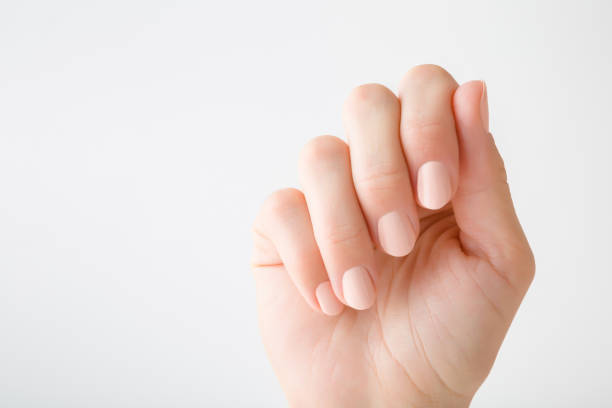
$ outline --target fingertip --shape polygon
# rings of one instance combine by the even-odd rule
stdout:
[[[396,257],[402,257],[408,255],[412,250],[415,244],[418,234],[409,216],[398,211],[392,211],[382,216],[378,222],[378,238],[381,246],[387,254]]]
[[[481,80],[473,80],[460,85],[456,90],[453,96],[453,107],[456,118],[456,120],[464,124],[468,124],[476,125],[482,128],[485,132],[489,131],[488,97],[487,92],[487,88],[485,82]]]
[[[354,309],[359,310],[364,310],[368,309],[374,304],[376,297],[376,293],[371,276],[367,269],[361,266],[357,266],[350,269],[345,272],[342,278],[342,281],[344,297],[348,305]]]
[[[445,206],[450,200],[453,194],[453,189],[450,176],[447,167],[442,162],[436,161],[428,161],[419,168],[417,176],[417,191],[419,201],[422,207],[432,210],[437,210]]]
[[[317,300],[321,311],[325,314],[329,316],[335,316],[339,314],[344,310],[344,306],[337,298],[334,293],[330,281],[326,281],[318,285],[316,289],[315,294]]]

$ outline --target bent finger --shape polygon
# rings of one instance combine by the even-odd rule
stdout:
[[[299,292],[305,300],[314,310],[321,311],[328,315],[338,315],[344,307],[334,295],[318,248],[315,240],[309,215],[304,196],[301,191],[294,189],[284,189],[276,192],[269,196],[263,205],[260,213],[255,222],[253,230],[256,249],[253,255],[252,264],[254,268],[270,265],[281,261]]]
[[[360,310],[369,308],[374,302],[376,275],[374,261],[373,244],[356,196],[351,176],[348,146],[340,139],[330,136],[321,136],[308,143],[301,152],[299,163],[299,172],[312,222],[315,238],[320,251],[336,296],[347,305]]]
[[[458,85],[449,73],[440,67],[433,65],[420,65],[407,72],[402,81],[399,94],[401,102],[401,122],[400,133],[413,184],[416,189],[417,200],[422,207],[433,210],[440,209],[449,202],[457,187],[459,169],[457,139],[452,108],[452,95]]]
[[[344,123],[349,142],[353,181],[361,206],[374,238],[387,253],[394,256],[406,256],[412,249],[418,235],[418,219],[417,208],[413,195],[409,173],[403,153],[399,136],[400,108],[398,99],[389,89],[377,84],[366,84],[354,89],[345,102],[343,112]]]

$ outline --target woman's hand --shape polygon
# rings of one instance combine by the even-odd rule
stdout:
[[[534,259],[513,208],[503,163],[488,128],[487,92],[484,82],[474,81],[460,85],[441,67],[426,65],[413,68],[404,76],[398,98],[384,86],[370,84],[355,88],[346,101],[343,113],[349,144],[329,135],[316,138],[305,146],[298,162],[303,191],[288,189],[275,192],[266,200],[254,225],[254,252],[252,262],[256,282],[260,325],[266,350],[291,406],[302,407],[376,407],[467,406],[489,372],[505,334],[534,274]]]

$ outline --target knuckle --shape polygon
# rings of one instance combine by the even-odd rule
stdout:
[[[271,193],[265,200],[256,218],[251,227],[251,235],[253,246],[253,250],[251,254],[251,267],[254,270],[262,266],[276,265],[282,262],[276,246],[278,242],[278,230],[289,227],[305,208],[305,201],[303,195],[299,190],[292,188],[286,188]]]
[[[286,220],[292,216],[295,212],[305,208],[305,201],[302,191],[292,188],[287,188],[285,189],[277,190],[268,196],[263,205],[261,213],[262,217],[267,220],[276,219]]]
[[[404,75],[401,82],[402,87],[408,83],[424,83],[441,80],[454,82],[454,80],[448,71],[438,65],[430,64],[421,64],[423,65],[418,65],[408,70]]]
[[[327,162],[337,160],[338,157],[345,157],[348,153],[348,148],[345,142],[334,136],[325,135],[314,138],[305,145],[300,152],[299,161],[300,168],[306,167],[310,168],[322,162]]]
[[[343,111],[344,115],[359,117],[377,112],[383,110],[387,110],[392,109],[399,110],[399,101],[394,93],[384,86],[379,84],[372,83],[362,85],[357,87],[352,90],[345,101]]]
[[[353,224],[337,224],[328,228],[323,234],[325,241],[333,245],[351,245],[360,240],[366,231],[365,225]]]
[[[407,169],[396,164],[381,163],[377,165],[373,165],[362,171],[360,176],[355,176],[355,184],[356,188],[365,192],[374,192],[384,190],[397,190],[402,184],[408,180],[408,176]]]
[[[534,254],[524,236],[523,238],[511,244],[507,244],[503,251],[503,263],[507,268],[506,275],[509,276],[510,280],[520,293],[524,293],[534,279],[536,266]]]
[[[404,122],[403,131],[406,137],[419,137],[424,143],[433,142],[437,142],[440,137],[447,134],[449,130],[449,122],[441,118],[425,118],[418,116],[416,117],[405,117]]]
[[[506,167],[503,158],[497,149],[494,149],[494,153],[493,155],[495,162],[491,167],[494,169],[492,173],[493,173],[493,177],[497,177],[495,178],[507,184],[508,178]]]
[[[436,157],[442,151],[452,152],[456,145],[456,141],[454,141],[452,136],[454,131],[453,123],[448,118],[438,117],[429,118],[417,117],[405,117],[400,130],[401,137],[404,144],[404,150],[418,151],[422,157]]]
[[[535,276],[536,268],[536,262],[535,257],[533,252],[529,246],[527,246],[526,272],[525,273],[529,284],[532,282]]]

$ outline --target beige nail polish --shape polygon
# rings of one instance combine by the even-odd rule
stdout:
[[[344,306],[337,298],[334,293],[329,280],[318,285],[315,294],[321,308],[322,312],[328,315],[333,316],[337,315],[342,312]]]
[[[423,164],[418,171],[417,182],[417,192],[421,205],[429,209],[435,210],[440,208],[447,204],[451,197],[452,191],[450,177],[448,171],[443,163],[436,161],[430,161]]]
[[[371,277],[367,270],[363,266],[358,266],[350,269],[345,272],[342,280],[344,297],[349,306],[355,309],[361,310],[368,309],[374,303],[375,297],[375,291]]]
[[[486,132],[489,132],[489,117],[488,102],[487,87],[485,81],[481,81],[482,83],[482,92],[480,104],[480,114],[482,123],[484,128]]]
[[[410,221],[407,215],[397,211],[393,211],[386,214],[381,217],[378,222],[378,235],[381,246],[388,254],[398,257],[407,255],[413,248],[416,238],[416,234]]]

